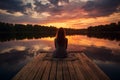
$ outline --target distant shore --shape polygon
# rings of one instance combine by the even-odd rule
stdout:
[[[33,25],[27,24],[29,25],[17,24],[12,24],[0,22],[0,40],[1,42],[6,41],[17,39],[17,40],[26,39],[24,38],[30,39],[34,38],[38,39],[36,38],[50,37],[54,37],[58,28],[57,28],[53,26],[45,26],[37,25]],[[68,36],[69,35],[88,35],[86,36],[91,37],[102,38],[112,40],[120,40],[120,22],[116,23],[113,23],[106,25],[91,26],[86,29],[77,29],[69,28],[65,28],[65,30]]]

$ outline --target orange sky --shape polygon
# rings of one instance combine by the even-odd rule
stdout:
[[[63,21],[61,20],[62,21],[58,20],[49,22],[43,23],[43,25],[47,25],[47,26],[51,25],[55,26],[59,28],[60,27],[71,28],[75,28],[79,29],[82,28],[86,28],[90,26],[100,25],[109,24],[113,22],[115,22],[115,23],[119,21],[120,21],[120,17],[119,19],[120,15],[120,13],[115,13],[109,16],[102,17],[92,18],[86,18],[72,19],[64,20],[63,18]]]
[[[9,1],[5,1],[1,0],[0,3],[0,21],[3,22],[13,23],[26,24],[34,24],[51,26],[68,28],[78,28],[76,29],[86,28],[90,26],[101,25],[107,24],[120,21],[120,0],[83,0],[14,0],[10,2],[14,4],[9,4]]]

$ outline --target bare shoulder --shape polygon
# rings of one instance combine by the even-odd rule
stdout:
[[[56,41],[56,38],[53,40]]]
[[[57,39],[55,37],[54,41],[55,43]]]
[[[67,38],[64,39],[69,40]]]
[[[67,40],[69,39],[65,38],[66,41],[69,41]]]

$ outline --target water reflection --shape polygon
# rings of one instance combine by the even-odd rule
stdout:
[[[26,63],[33,58],[33,57],[27,54],[27,51],[20,51],[12,50],[9,52],[5,52],[5,54],[1,54],[0,57],[0,79],[3,80],[8,80],[12,78]]]
[[[0,42],[0,79],[4,80],[8,80],[12,78],[26,63],[30,61],[38,54],[43,51],[43,52],[46,51],[50,52],[54,51],[54,37],[46,37],[48,38],[33,39],[35,38],[31,39],[15,40],[4,42]],[[120,75],[120,47],[119,45],[120,41],[116,41],[114,40],[112,41],[104,39],[90,38],[86,36],[78,35],[74,36],[67,36],[68,40],[68,51],[82,51],[89,57],[98,65],[103,69],[103,70],[112,80],[119,79],[120,79],[118,75],[119,73]],[[5,77],[6,76],[8,77]]]
[[[84,52],[89,56],[93,58],[91,59],[97,60],[95,61],[100,61],[106,63],[120,63],[120,50],[115,49],[117,50],[112,49],[114,50],[112,50],[108,48],[104,47],[102,47],[90,46],[89,48],[88,46]]]
[[[75,35],[77,36],[68,36],[69,42],[69,44],[73,44],[85,46],[90,46],[95,45],[97,47],[102,47],[102,46],[112,49],[120,49],[119,42],[120,44],[120,41],[116,41],[114,40],[112,41],[105,39],[91,38],[90,38],[86,36],[81,36]]]
[[[101,47],[92,46],[88,47],[87,47],[85,51],[86,55],[90,57],[104,72],[112,79],[110,80],[119,80],[120,78],[119,76],[120,72],[120,49],[110,49],[105,47]]]
[[[0,45],[0,79],[3,80],[8,80],[12,78],[26,63],[33,59],[33,57],[37,55],[38,53],[39,55],[39,51],[49,51],[51,50],[52,52],[52,47],[54,46],[51,46],[52,42],[50,41],[39,39],[35,39],[27,40],[29,39],[26,39],[22,40],[16,40],[5,42],[1,42]]]

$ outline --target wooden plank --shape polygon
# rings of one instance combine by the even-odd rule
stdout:
[[[73,66],[71,62],[72,61],[67,61],[69,71],[71,80],[78,80],[76,76],[76,74]]]
[[[65,61],[63,61],[63,76],[64,80],[70,80],[70,74],[68,68],[67,62]]]
[[[98,75],[95,76],[99,77],[100,80],[110,80],[110,79],[98,66],[92,61],[83,53],[81,53],[81,55],[83,58],[83,59],[89,66],[94,73]]]
[[[63,80],[62,67],[62,61],[58,61],[57,70],[57,80]]]
[[[76,55],[80,58],[78,59],[81,59],[81,62],[83,66],[83,68],[86,68],[84,69],[85,71],[84,72],[86,73],[87,77],[89,80],[94,80],[92,79],[96,80],[100,80],[99,79],[96,75],[88,65],[83,59],[84,58],[80,55],[82,54],[78,54]],[[85,70],[85,69],[86,69],[87,70]]]
[[[51,68],[49,80],[55,80],[56,79],[56,75],[57,65],[57,61],[52,61],[52,67]]]
[[[40,67],[43,65],[43,61],[39,61],[39,63],[38,61],[36,65],[34,65],[34,66],[30,73],[27,74],[29,74],[27,78],[25,79],[29,80],[33,80],[36,76]]]
[[[48,61],[42,61],[41,65],[38,70],[36,76],[35,74],[34,80],[41,80],[42,76],[43,75]]]
[[[11,80],[25,80],[27,76],[28,76],[30,72],[39,60],[47,54],[41,54],[39,55],[32,60],[31,62],[26,65],[25,64],[25,68],[24,66],[20,71],[21,72],[16,73],[18,74]]]
[[[46,68],[41,80],[49,80],[50,71],[51,71],[52,62],[50,61],[48,61]]]
[[[76,73],[76,78],[77,76],[78,80],[85,80],[85,79],[80,69],[79,65],[79,61],[77,60],[73,62],[72,63]]]
[[[96,64],[91,61],[86,55],[82,53],[82,54],[77,53],[77,54],[70,55],[72,59],[72,56],[77,57],[79,58],[74,60],[70,59],[66,60],[67,59],[59,59],[53,60],[55,59],[51,60],[52,59],[45,60],[44,58],[46,54],[41,54],[39,55],[35,58],[22,69],[13,79],[14,80],[110,80],[99,68]]]
[[[82,73],[85,80],[90,80],[91,78],[89,75],[89,74],[84,66],[81,61],[81,59],[79,59],[77,66],[78,66],[81,73]],[[75,54],[76,57],[79,57],[77,56],[79,55]]]

